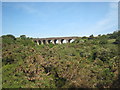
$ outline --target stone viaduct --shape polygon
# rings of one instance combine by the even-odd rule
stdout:
[[[49,43],[56,44],[62,44],[64,40],[65,41],[67,42],[65,43],[71,43],[71,41],[73,41],[79,37],[54,37],[52,38],[34,38],[33,41],[39,45],[42,44],[51,44]]]

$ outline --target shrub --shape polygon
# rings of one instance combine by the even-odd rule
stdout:
[[[10,35],[4,35],[2,36],[3,40],[5,38],[10,38],[14,40],[16,39],[15,36],[8,34]]]
[[[107,44],[108,42],[108,38],[107,37],[103,35],[103,36],[99,38],[100,42],[99,40],[99,44]]]
[[[120,44],[120,36],[118,38],[117,36],[116,42],[115,40],[114,44]]]
[[[2,43],[5,44],[13,44],[15,42],[16,38],[12,35],[3,35],[2,38]]]
[[[101,44],[107,44],[108,43],[107,40],[102,40],[98,43]]]
[[[21,35],[20,38],[22,39],[26,39],[26,35]]]
[[[112,82],[112,81],[116,80],[117,74],[118,76],[117,66],[119,63],[118,54],[117,56],[118,51],[117,47],[118,45],[110,43],[107,44],[103,43],[105,41],[102,39],[108,40],[108,36],[103,35],[98,37],[91,40],[88,40],[88,38],[82,39],[80,38],[76,40],[78,42],[74,43],[71,43],[55,45],[51,44],[37,45],[33,45],[35,44],[30,38],[26,38],[26,36],[21,36],[21,38],[16,38],[16,40],[14,36],[3,36],[4,41],[5,43],[6,45],[2,47],[3,53],[2,51],[2,56],[3,68],[2,66],[3,72],[3,88],[21,88],[29,88],[27,87],[34,88],[68,88],[72,87],[79,88],[77,87],[84,88],[109,87]],[[13,44],[8,44],[9,41],[5,41],[5,40],[9,40],[8,39],[12,41],[9,42]],[[105,45],[98,45],[99,41],[101,41],[102,42],[100,43]],[[80,42],[84,42],[85,43],[80,43]],[[120,84],[115,84],[118,85]]]
[[[88,39],[93,39],[94,38],[93,34],[91,35],[90,35]]]
[[[51,48],[55,45],[51,43],[50,43],[49,46],[49,48]]]
[[[109,34],[109,38],[112,39],[116,39],[119,35],[120,37],[120,30],[118,31],[113,32],[113,34]]]

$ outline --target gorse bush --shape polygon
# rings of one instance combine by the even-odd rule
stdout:
[[[31,40],[33,39],[27,38],[22,39],[24,38],[18,38],[16,41],[16,43],[24,46],[35,46],[35,43]]]
[[[120,85],[118,75],[118,65],[119,61],[118,52],[118,45],[119,39],[117,38],[115,34],[114,40],[112,34],[107,34],[109,35],[99,35],[98,37],[94,37],[93,35],[89,37],[81,37],[77,39],[72,43],[57,44],[38,45],[32,41],[32,38],[29,38],[24,35],[19,36],[21,37],[16,38],[12,35],[6,35],[2,36],[3,43],[2,54],[2,68],[3,78],[2,82],[3,88],[67,88],[71,89],[76,88],[113,88],[120,87]]]
[[[22,39],[26,39],[26,35],[21,35],[20,38]]]
[[[49,45],[50,49],[51,48],[55,45],[51,43]]]
[[[3,35],[2,38],[3,47],[5,44],[11,44],[15,43],[16,38],[12,35]]]
[[[104,35],[103,34],[100,38],[99,36],[99,44],[107,44],[108,42],[108,37]]]
[[[115,41],[114,44],[120,44],[120,36],[118,36]]]
[[[100,40],[99,44],[107,44],[108,43],[106,39],[101,39],[103,40]]]

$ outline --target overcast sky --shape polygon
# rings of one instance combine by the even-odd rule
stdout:
[[[118,3],[116,2],[70,2],[24,2],[3,2],[2,5],[2,33],[3,35],[10,34],[17,36],[17,37],[21,35],[25,35],[29,37],[37,37],[41,38],[48,37],[56,37],[75,36],[88,36],[92,34],[94,35],[111,33],[116,30],[118,29]]]

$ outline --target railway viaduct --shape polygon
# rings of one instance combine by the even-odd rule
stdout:
[[[73,41],[79,37],[54,37],[52,38],[34,38],[33,41],[39,45],[42,44],[51,44],[49,43],[56,44],[62,44],[64,40],[65,41],[67,42],[65,43],[71,43],[71,41]]]

